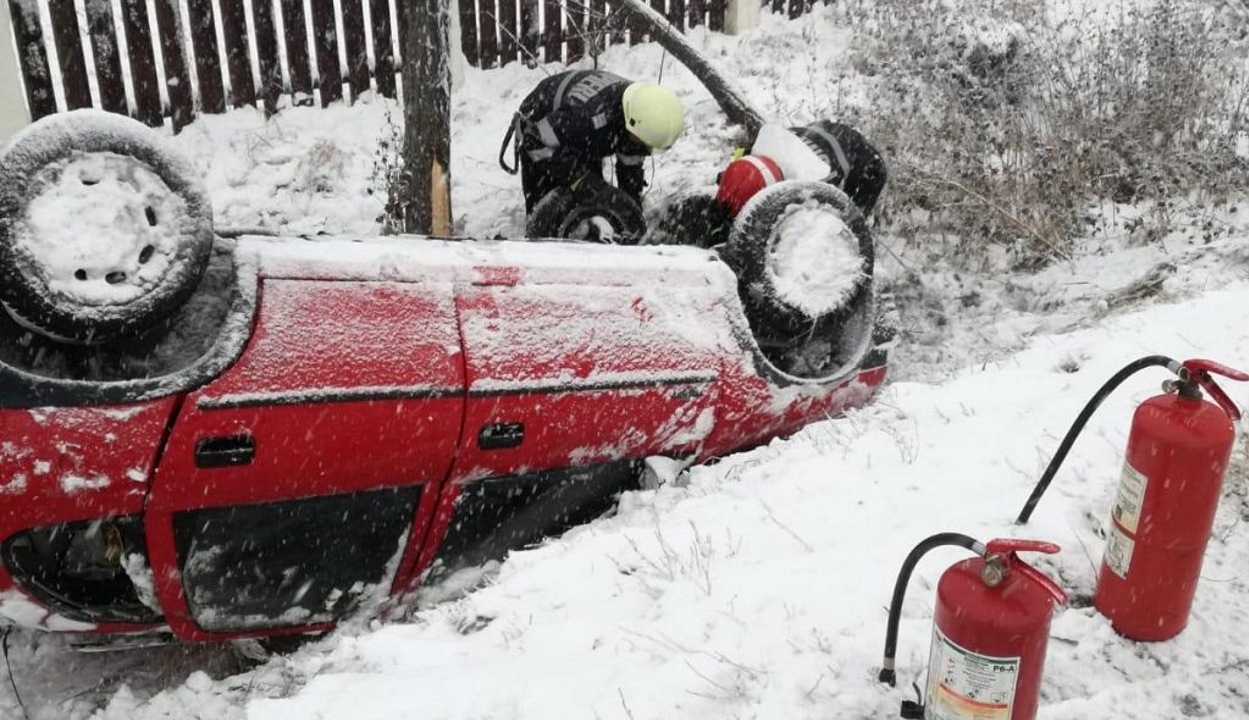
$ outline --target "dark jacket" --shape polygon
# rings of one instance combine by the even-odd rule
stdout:
[[[823,180],[843,190],[865,215],[871,212],[887,181],[888,175],[886,164],[877,149],[859,132],[848,125],[827,120],[821,120],[804,127],[796,127],[790,129],[830,165],[831,174]]]
[[[560,73],[543,79],[520,105],[522,119],[522,160],[526,162],[547,163],[572,169],[590,166],[607,156],[616,155],[617,186],[636,197],[644,188],[644,160],[650,153],[649,148],[627,131],[622,102],[623,92],[632,82],[608,72],[579,70]]]

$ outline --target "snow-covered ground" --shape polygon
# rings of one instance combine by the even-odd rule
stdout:
[[[1094,417],[1027,528],[1011,522],[1078,410],[1107,377],[1134,358],[1155,353],[1249,365],[1249,206],[1194,203],[1170,212],[1172,232],[1146,242],[1131,230],[1157,209],[1146,205],[1098,207],[1077,257],[1029,275],[993,265],[978,273],[950,260],[945,245],[917,246],[878,230],[878,282],[897,296],[903,329],[891,383],[874,404],[847,416],[814,424],[793,437],[692,470],[682,482],[623,496],[617,513],[509,559],[475,578],[482,586],[439,603],[427,601],[398,621],[356,623],[292,653],[256,663],[237,647],[176,647],[87,656],[69,651],[63,638],[14,633],[9,639],[13,680],[32,718],[259,720],[425,718],[890,718],[924,676],[935,580],[963,551],[936,551],[919,567],[908,596],[902,626],[897,690],[876,683],[891,587],[902,557],[919,540],[937,530],[1051,540],[1064,552],[1035,562],[1078,599],[1092,593],[1133,406],[1156,392],[1164,372],[1147,370],[1112,396]],[[1089,607],[1068,607],[1055,617],[1039,716],[1045,720],[1249,718],[1249,536],[1249,449],[1237,443],[1189,628],[1174,641],[1146,645],[1123,640]],[[249,111],[199,120],[176,139],[206,172],[219,226],[263,226],[290,232],[377,234],[397,107],[374,102],[353,108],[292,109],[267,122]],[[848,32],[824,9],[794,23],[766,16],[763,27],[736,39],[695,31],[691,37],[777,120],[796,124],[835,114],[840,103],[867,107],[866,86],[846,80]],[[497,168],[498,144],[514,106],[548,68],[471,71],[453,99],[453,201],[458,231],[476,238],[518,234],[524,223],[519,181]],[[646,205],[654,213],[667,197],[709,182],[728,157],[735,134],[704,89],[655,45],[610,50],[603,65],[627,77],[654,78],[660,70],[687,103],[689,131],[671,152],[657,159]],[[0,719],[23,716],[7,682],[0,681]],[[1249,386],[1226,383],[1233,400],[1249,407]]]

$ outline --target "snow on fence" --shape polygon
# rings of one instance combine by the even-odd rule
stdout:
[[[8,4],[29,114],[32,120],[60,111],[91,107],[132,116],[154,127],[170,122],[175,130],[187,125],[197,113],[223,113],[230,107],[259,105],[270,113],[287,104],[325,106],[338,101],[352,102],[370,92],[396,98],[400,17],[409,4],[403,0],[0,0]],[[625,17],[618,0],[458,0],[462,50],[469,63],[482,68],[498,67],[513,61],[571,63],[598,52],[609,43],[637,43],[648,39],[644,26]],[[649,0],[679,30],[705,25],[712,30],[723,30],[730,0]],[[763,0],[764,4],[797,18],[809,7],[807,0]]]

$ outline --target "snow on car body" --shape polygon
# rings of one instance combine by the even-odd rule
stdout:
[[[873,310],[857,317],[870,326],[839,353],[846,361],[815,380],[786,375],[762,354],[745,317],[734,272],[713,252],[685,247],[627,248],[548,243],[453,242],[408,237],[367,241],[242,238],[230,253],[233,270],[229,305],[201,353],[171,372],[136,378],[67,380],[0,362],[0,617],[49,630],[93,630],[101,633],[171,631],[181,639],[197,640],[320,630],[373,600],[409,590],[427,578],[490,559],[607,509],[616,493],[635,486],[643,458],[656,455],[700,461],[760,443],[867,401],[885,377],[885,354],[871,346]]]

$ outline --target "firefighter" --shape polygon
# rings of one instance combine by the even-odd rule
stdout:
[[[518,155],[527,215],[537,202],[554,189],[565,188],[577,189],[586,179],[603,180],[602,159],[615,155],[617,187],[639,201],[645,182],[643,162],[648,155],[664,151],[673,145],[683,128],[683,107],[672,91],[660,85],[630,81],[605,71],[573,70],[544,78],[521,104],[501,148],[500,163],[507,172],[516,173],[516,166],[508,167],[503,159],[509,143],[515,137],[514,151]]]
[[[830,165],[831,174],[822,180],[838,187],[857,205],[865,216],[871,213],[887,181],[888,174],[886,165],[878,150],[859,132],[848,125],[827,120],[820,120],[803,127],[790,128],[797,135]]]
[[[817,179],[841,189],[866,217],[871,214],[887,181],[887,167],[878,150],[858,131],[846,124],[820,120],[809,125],[785,130],[777,126],[767,126],[760,134],[749,155],[743,147],[734,153],[734,160],[716,177],[717,193],[714,198],[700,194],[676,201],[661,221],[656,236],[659,242],[689,243],[708,248],[726,242],[734,221],[748,201],[763,189],[785,179],[787,173],[810,179],[818,177],[800,159],[808,149],[826,170]],[[795,155],[795,146],[803,152]]]
[[[828,173],[819,180],[837,187],[857,206],[864,216],[870,215],[887,181],[887,168],[881,155],[862,134],[848,125],[821,119],[807,126],[790,128],[784,138],[795,138],[792,142],[802,141],[827,167]],[[761,141],[754,146],[755,154],[736,157],[719,177],[717,199],[729,222],[735,219],[748,200],[761,190],[785,178],[786,168],[767,153]],[[772,148],[782,152],[774,157],[782,157],[790,152],[781,146]],[[774,135],[768,143],[774,145],[778,141]]]

